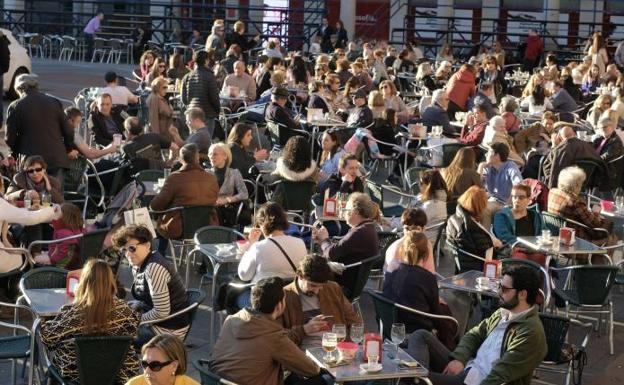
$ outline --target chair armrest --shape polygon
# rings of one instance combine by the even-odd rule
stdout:
[[[589,340],[590,335],[593,329],[593,324],[591,323],[584,323],[577,319],[571,317],[570,322],[570,323],[575,325],[584,329],[584,336],[583,340],[580,346],[585,349],[587,345]]]
[[[28,251],[29,255],[32,255],[32,248],[37,245],[47,245],[60,243],[69,240],[77,239],[81,238],[85,235],[83,234],[75,234],[77,235],[73,235],[66,237],[58,239],[46,241],[41,240],[37,240],[30,243],[28,247]]]
[[[402,305],[398,303],[395,303],[395,306],[400,309],[411,313],[417,315],[436,320],[445,320],[454,322],[457,327],[456,332],[454,337],[458,336],[459,330],[459,324],[457,320],[453,317],[444,315],[439,315],[425,312],[409,307]]]
[[[353,263],[354,264],[345,265],[345,270],[349,268],[356,267],[361,265],[364,263],[366,263],[377,260],[382,257],[379,255],[375,255],[377,256],[370,257],[360,261]]]
[[[34,265],[34,261],[32,257],[32,255],[28,249],[17,247],[8,247],[0,246],[0,250],[5,251],[11,253],[20,253],[25,255],[27,260],[27,264],[26,262],[23,267],[22,265],[22,270],[29,265]]]
[[[228,287],[230,287],[238,289],[244,289],[253,287],[255,284],[251,282],[229,282],[228,285]]]
[[[171,208],[164,210],[159,211],[157,210],[149,210],[150,215],[151,214],[160,215],[173,212],[182,210],[185,207],[179,206]]]
[[[155,320],[143,321],[139,324],[140,326],[145,325],[150,325],[157,324],[161,322],[169,320],[187,312],[188,312],[195,308],[199,306],[199,304],[197,303],[192,303],[192,304],[185,308],[166,317]]]

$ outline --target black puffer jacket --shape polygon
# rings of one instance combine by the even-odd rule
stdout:
[[[459,204],[456,209],[456,213],[448,218],[447,227],[447,238],[451,244],[465,251],[480,257],[485,257],[486,250],[493,247],[492,239],[489,234],[482,229]],[[457,272],[464,272],[470,270],[483,270],[483,262],[468,256],[460,254],[459,259],[461,269]]]
[[[187,107],[197,107],[203,110],[207,118],[214,118],[218,117],[220,111],[219,86],[216,81],[215,75],[208,68],[200,67],[186,74],[182,82],[182,88],[181,97],[183,104]]]

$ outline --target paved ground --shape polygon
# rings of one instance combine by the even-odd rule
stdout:
[[[611,356],[608,352],[608,339],[604,334],[592,333],[589,345],[588,359],[583,378],[586,384],[606,385],[610,384],[619,385],[624,384],[624,351],[622,347],[624,343],[624,336],[622,332],[624,328],[624,296],[619,288],[613,291],[613,301],[615,305],[615,355]],[[89,85],[98,85],[102,83],[103,74],[109,69],[113,69],[119,73],[129,76],[131,68],[126,66],[74,63],[60,63],[56,61],[49,61],[35,60],[34,65],[34,71],[40,75],[43,90],[61,98],[71,100],[80,89]],[[210,351],[210,345],[208,341],[209,304],[211,298],[207,298],[201,306],[187,341],[191,361],[207,357]],[[373,308],[369,298],[365,296],[361,300],[367,331],[376,329]],[[552,375],[541,375],[532,382],[536,384],[559,384],[564,382],[562,376]],[[0,385],[10,384],[10,365],[6,363],[0,363]],[[450,275],[452,268],[452,261],[448,258],[441,258],[441,274]],[[127,284],[130,282],[130,274],[127,267],[122,267],[120,274],[122,281]],[[193,273],[191,287],[197,287],[199,276]],[[189,373],[193,377],[198,378],[197,372],[192,368]],[[210,292],[210,285],[204,285],[203,290]],[[8,330],[0,328],[0,335],[6,334]],[[370,283],[371,287],[375,285],[374,281]],[[6,100],[3,105],[6,109]]]

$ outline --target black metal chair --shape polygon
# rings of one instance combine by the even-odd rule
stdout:
[[[267,186],[266,192],[267,194],[267,198],[274,202],[278,203],[283,207],[285,211],[294,212],[303,215],[306,219],[313,207],[311,199],[316,191],[316,183],[312,181],[297,181],[279,180]]]
[[[574,361],[572,357],[562,354],[565,348],[572,346],[567,342],[570,324],[584,329],[584,335],[581,343],[576,347],[582,351],[585,350],[588,342],[592,327],[591,323],[583,323],[578,320],[560,316],[553,314],[540,313],[540,319],[544,328],[548,350],[546,356],[536,371],[566,374],[565,384],[570,385],[572,382]],[[566,368],[557,368],[564,364]]]
[[[129,336],[91,336],[89,337],[77,337],[73,340],[77,355],[77,364],[80,384],[99,385],[112,385],[115,381],[118,374],[126,358],[127,353],[130,348],[133,337]],[[57,368],[51,365],[48,369],[48,373],[51,379],[62,385],[73,385],[73,383],[62,377]]]
[[[208,366],[209,360],[201,359],[193,362],[193,366],[199,371],[200,377],[201,385],[218,385],[222,384],[227,385],[238,385],[235,383],[227,380],[214,373],[209,370]]]
[[[185,341],[190,332],[194,320],[199,306],[205,299],[206,295],[202,290],[196,289],[187,289],[186,292],[187,298],[189,305],[185,308],[167,316],[167,317],[155,320],[141,322],[140,325],[153,326],[163,322],[188,313],[189,317],[189,327],[183,339]]]
[[[363,259],[357,262],[351,264],[345,265],[345,269],[342,273],[336,280],[341,286],[345,295],[354,305],[361,315],[361,310],[359,304],[359,299],[365,287],[371,272],[373,265],[383,258],[379,255],[375,255],[375,256]]]
[[[379,324],[379,329],[384,339],[391,339],[391,325],[396,322],[400,322],[399,313],[401,311],[407,312],[421,317],[433,320],[444,320],[453,322],[457,325],[456,334],[459,330],[459,325],[457,320],[450,316],[440,315],[428,313],[393,302],[378,291],[366,290],[367,294],[369,294],[372,299],[375,310],[376,318]]]
[[[199,246],[203,244],[212,244],[231,243],[245,239],[245,236],[241,233],[231,228],[219,226],[205,226],[196,230],[196,231],[193,237],[193,242],[195,247],[190,253],[201,253]],[[212,269],[208,268],[213,265],[210,258],[202,253],[203,260],[206,265],[206,273],[201,276],[199,288],[201,288],[205,279],[212,280]]]
[[[561,284],[557,285],[557,279],[554,289],[555,296],[564,301],[565,301],[565,313],[567,318],[570,313],[577,314],[583,314],[594,313],[599,315],[598,330],[602,322],[602,315],[608,315],[610,354],[614,355],[613,334],[613,303],[609,297],[612,288],[615,282],[615,278],[619,271],[618,266],[588,266],[578,265],[561,268],[550,268],[550,271],[556,272],[560,276],[566,276],[565,281]],[[571,311],[571,307],[576,308]]]
[[[462,148],[467,146],[461,143],[446,143],[442,145],[443,162],[442,167],[448,167],[453,160],[458,151]]]
[[[378,280],[378,289],[381,290],[383,283],[384,274],[383,273],[383,266],[385,262],[385,258],[386,252],[390,245],[400,238],[401,234],[391,231],[378,231],[379,245],[379,252],[380,258],[372,265],[370,274],[369,278]]]
[[[24,369],[29,360],[32,366],[33,350],[31,347],[35,345],[36,334],[33,329],[24,324],[20,323],[18,317],[15,317],[14,322],[0,321],[0,327],[12,330],[12,335],[5,335],[0,337],[0,360],[12,360],[11,372],[12,384],[16,384],[16,369],[18,359],[24,359]],[[21,309],[29,312],[33,320],[37,318],[30,308],[24,305],[15,304],[0,302],[0,307],[11,308],[17,314]],[[32,376],[32,369],[28,374]],[[18,334],[21,332],[25,334]]]
[[[462,268],[462,261],[479,260],[482,264],[485,262],[485,258],[476,255],[468,252],[454,245],[451,241],[447,239],[446,242],[446,246],[450,249],[455,261],[456,269],[456,274],[464,272],[470,270],[474,270],[469,268]]]

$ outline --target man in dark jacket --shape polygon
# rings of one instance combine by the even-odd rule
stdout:
[[[373,123],[373,114],[370,108],[368,107],[366,97],[367,99],[367,93],[363,88],[359,88],[355,93],[353,97],[353,102],[355,107],[350,112],[346,122],[349,127],[365,128],[369,126]]]
[[[296,135],[293,130],[300,129],[299,123],[294,120],[285,106],[289,96],[288,90],[282,87],[273,88],[271,102],[267,107],[265,111],[265,118],[267,122],[273,122],[279,124],[277,136],[279,141],[279,146],[284,146],[290,137]]]
[[[42,155],[48,166],[47,173],[63,181],[63,170],[70,167],[70,162],[67,153],[75,148],[74,141],[74,131],[65,115],[60,102],[56,99],[39,92],[39,86],[38,77],[33,74],[24,74],[17,77],[15,81],[15,88],[21,97],[9,105],[7,110],[6,133],[5,139],[13,155],[27,156],[32,155]]]
[[[161,150],[170,148],[176,153],[178,149],[176,144],[171,142],[167,137],[152,132],[144,133],[144,128],[136,117],[129,117],[124,121],[124,125],[127,141],[122,148],[122,152],[127,160],[132,161],[135,171],[140,171],[146,169],[164,169],[164,163],[162,159]]]
[[[447,111],[449,100],[447,93],[444,89],[438,89],[433,92],[432,99],[432,104],[424,109],[421,116],[422,122],[429,129],[434,126],[440,125],[443,129],[444,136],[453,137],[457,136],[458,130],[451,125],[450,122]]]
[[[332,174],[324,184],[319,186],[319,192],[325,195],[325,190],[329,190],[329,197],[333,197],[338,193],[344,193],[348,195],[354,192],[364,192],[364,186],[362,180],[358,174],[360,166],[357,156],[349,154],[342,157],[339,161],[339,173]]]
[[[597,172],[603,173],[605,170],[605,166],[602,160],[596,153],[596,151],[591,143],[579,139],[576,135],[575,130],[561,121],[554,126],[557,132],[554,136],[553,145],[554,147],[544,161],[542,167],[543,174],[545,177],[545,183],[550,188],[556,187],[560,171],[567,167],[574,165],[578,160],[585,159],[595,160],[601,164],[601,168]]]
[[[621,139],[615,131],[616,124],[610,117],[604,117],[599,120],[597,127],[597,132],[601,136],[594,140],[593,144],[600,158],[606,163],[608,175],[608,178],[601,178],[602,182],[599,189],[603,196],[610,198],[614,197],[612,191],[621,185],[621,180],[623,165],[624,147]]]
[[[0,101],[4,95],[3,86],[3,74],[9,71],[10,63],[10,52],[9,48],[10,42],[6,36],[0,30]],[[4,120],[3,112],[5,108],[0,108],[0,128],[2,127]]]
[[[207,52],[203,50],[198,50],[193,54],[193,58],[195,65],[195,69],[187,74],[182,81],[181,101],[187,107],[198,107],[203,110],[206,118],[206,127],[210,130],[214,129],[215,121],[219,114],[220,110],[219,88],[214,75],[210,68],[210,61],[212,60]]]
[[[554,93],[551,99],[551,103],[553,107],[553,111],[560,113],[560,121],[574,122],[574,118],[571,113],[572,111],[576,110],[578,106],[573,97],[567,92],[563,86],[563,84],[559,79],[554,82]]]
[[[498,114],[497,108],[492,102],[490,98],[494,95],[494,88],[492,83],[486,82],[482,82],[479,87],[479,91],[475,95],[475,96],[468,100],[467,105],[467,109],[472,109],[476,105],[480,105],[484,107],[486,111],[486,115],[487,119],[491,119],[493,117]]]
[[[515,266],[503,272],[503,277],[498,289],[501,308],[463,336],[455,350],[451,352],[428,330],[418,330],[409,337],[409,354],[429,369],[428,378],[435,384],[471,384],[492,385],[496,384],[521,385],[530,385],[534,370],[546,355],[548,349],[544,330],[535,304],[540,288],[540,277],[532,268],[524,266]]]
[[[323,53],[329,53],[333,51],[333,46],[331,40],[331,36],[336,33],[333,28],[329,24],[327,17],[323,17],[322,21],[322,25],[318,28],[317,36],[321,36],[321,49]]]
[[[99,95],[96,100],[96,108],[90,114],[87,123],[88,128],[94,134],[96,143],[102,146],[108,146],[113,140],[113,135],[121,134],[123,137],[123,119],[120,114],[112,111],[112,98],[110,94],[105,93]]]

